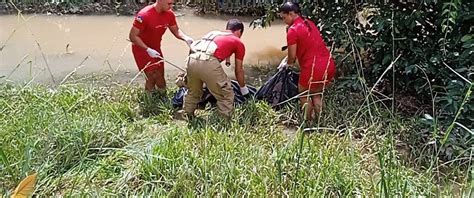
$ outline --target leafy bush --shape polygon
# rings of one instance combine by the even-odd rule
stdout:
[[[317,24],[328,45],[340,50],[339,54],[333,53],[338,63],[339,86],[347,87],[355,91],[362,91],[367,93],[371,87],[375,86],[378,92],[395,99],[397,103],[403,103],[406,96],[413,96],[418,100],[416,104],[426,104],[433,107],[433,111],[425,112],[431,120],[424,120],[431,125],[440,125],[443,130],[438,135],[437,130],[433,131],[433,136],[449,147],[451,142],[460,142],[458,137],[462,137],[462,146],[456,146],[454,153],[446,153],[445,158],[450,159],[463,153],[469,155],[469,145],[474,145],[474,140],[472,132],[474,128],[474,103],[470,102],[474,97],[471,93],[474,71],[472,55],[474,51],[474,34],[472,24],[474,24],[473,3],[454,0],[446,3],[426,1],[422,3],[398,3],[394,1],[388,4],[380,3],[367,3],[361,4],[318,1],[305,2],[301,4],[302,13]],[[277,4],[269,7],[266,15],[253,22],[254,27],[258,25],[265,26],[277,18]]]

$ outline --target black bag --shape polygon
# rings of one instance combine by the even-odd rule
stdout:
[[[298,86],[299,74],[295,72],[288,68],[284,68],[283,70],[279,71],[275,74],[259,89],[255,95],[256,100],[263,100],[269,103],[273,108],[277,109],[281,108],[283,104],[279,105],[278,104],[291,98],[298,94]]]
[[[241,104],[245,102],[249,98],[254,96],[256,92],[256,88],[252,86],[247,85],[249,92],[250,93],[245,96],[243,96],[240,90],[240,87],[237,81],[232,80],[231,83],[234,93],[234,104]],[[173,107],[178,108],[182,108],[184,101],[184,97],[189,89],[182,87],[180,88],[179,88],[172,100]],[[207,103],[215,104],[217,101],[207,88],[206,86],[204,89],[203,87],[203,95],[199,103],[198,104],[198,108],[204,108]]]

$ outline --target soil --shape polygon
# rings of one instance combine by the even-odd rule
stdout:
[[[124,4],[112,2],[113,3],[98,3],[96,2],[75,4],[66,2],[50,3],[49,2],[43,3],[24,3],[20,2],[15,4],[7,3],[0,3],[0,14],[18,14],[18,10],[23,14],[44,14],[51,15],[49,14],[60,15],[72,14],[87,15],[133,15],[141,8],[147,5],[147,3],[142,3]],[[179,9],[183,7],[183,5],[178,4],[174,6],[175,9]]]

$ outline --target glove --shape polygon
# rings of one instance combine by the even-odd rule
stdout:
[[[240,87],[240,90],[243,96],[245,96],[249,94],[249,90],[247,86],[243,86],[245,87]]]
[[[159,58],[160,55],[161,57],[160,53],[155,50],[151,48],[147,48],[146,51],[150,57],[155,58]]]
[[[194,41],[191,37],[185,36],[184,39],[186,43],[190,49],[190,53],[193,53],[197,51],[191,46]]]
[[[289,68],[287,67],[292,66],[287,63],[287,57],[285,57],[281,62],[277,68],[280,72],[281,71],[284,69]]]
[[[192,38],[188,37],[189,38],[185,38],[187,39],[185,40],[188,46],[190,46],[194,41]]]
[[[188,46],[191,47],[191,44],[195,41],[190,37],[186,36],[183,38]]]

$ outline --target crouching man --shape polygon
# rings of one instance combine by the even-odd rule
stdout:
[[[211,31],[200,40],[194,42],[191,46],[192,51],[188,58],[187,69],[187,82],[188,92],[184,99],[184,104],[183,109],[179,113],[188,116],[194,116],[194,112],[202,96],[203,83],[205,83],[210,92],[217,100],[217,108],[219,113],[226,118],[230,119],[233,108],[234,94],[230,80],[222,68],[221,63],[235,53],[235,75],[240,87],[241,95],[247,95],[249,91],[245,83],[244,78],[243,60],[245,53],[245,47],[240,38],[244,30],[243,23],[236,19],[229,20],[225,31]]]

